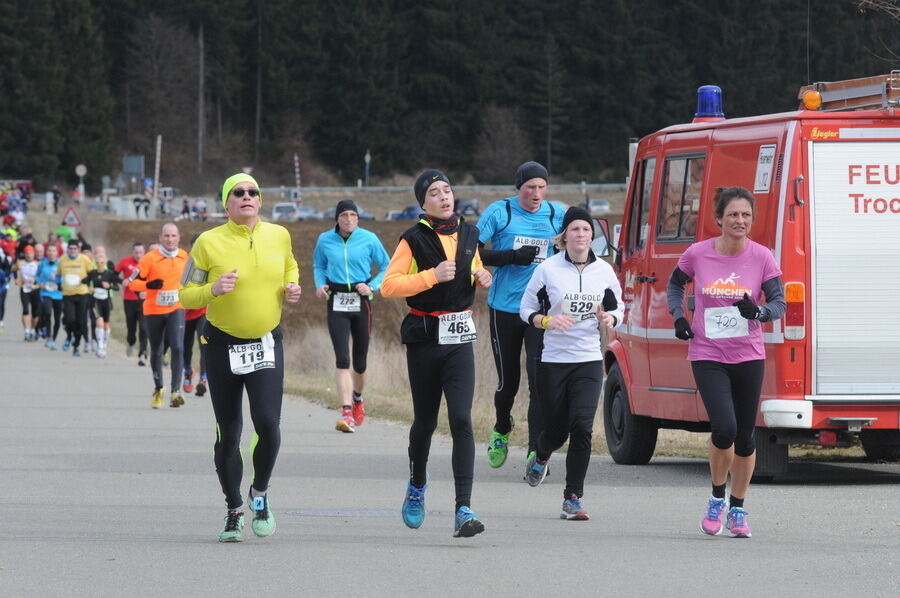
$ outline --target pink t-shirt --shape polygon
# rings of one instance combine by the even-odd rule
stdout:
[[[691,245],[680,258],[677,267],[694,280],[695,310],[691,327],[695,337],[689,341],[688,361],[709,360],[725,363],[738,363],[765,358],[761,324],[758,320],[745,320],[733,303],[743,298],[745,292],[758,303],[763,300],[762,283],[782,275],[769,249],[748,239],[745,249],[736,256],[724,256],[715,250],[715,239],[709,239]]]

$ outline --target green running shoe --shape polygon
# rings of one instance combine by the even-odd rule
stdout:
[[[514,420],[510,415],[510,430],[505,434],[501,434],[494,428],[492,429],[490,441],[489,440],[487,451],[489,465],[493,468],[499,468],[503,466],[508,456],[509,438],[514,427]]]
[[[254,534],[259,537],[264,537],[272,535],[275,531],[276,525],[274,517],[269,507],[267,496],[252,497],[252,494],[248,499],[253,513],[253,517],[251,525]]]
[[[504,434],[499,434],[496,430],[492,430],[490,440],[487,449],[487,454],[489,465],[493,468],[499,468],[503,466],[508,456],[508,446],[510,433]]]
[[[225,519],[225,524],[223,529],[219,535],[219,542],[242,542],[242,532],[244,524],[244,515],[242,511],[229,511]]]

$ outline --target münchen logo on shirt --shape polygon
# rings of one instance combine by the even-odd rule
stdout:
[[[752,294],[752,290],[735,282],[740,276],[732,272],[726,279],[719,278],[709,285],[702,287],[701,294],[716,298],[721,298],[725,299],[732,298],[741,299],[745,293]]]

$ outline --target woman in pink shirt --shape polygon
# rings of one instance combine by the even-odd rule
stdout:
[[[688,355],[697,386],[710,420],[711,432],[709,451],[712,491],[700,528],[703,533],[717,535],[723,531],[722,516],[727,512],[724,525],[733,537],[751,537],[744,500],[755,465],[755,448],[753,436],[764,372],[765,356],[761,323],[778,319],[784,314],[785,306],[781,272],[769,249],[749,239],[754,213],[755,198],[747,189],[740,187],[718,188],[714,201],[714,217],[723,234],[691,245],[680,258],[668,284],[668,308],[673,317],[676,338],[689,341]],[[695,312],[691,325],[685,320],[683,308],[684,284],[694,280]],[[730,500],[725,500],[725,488],[729,473],[731,477]],[[765,305],[756,304],[764,296]]]

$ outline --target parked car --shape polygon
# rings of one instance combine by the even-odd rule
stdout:
[[[393,220],[397,220],[418,219],[419,217],[424,211],[418,204],[414,204],[408,206],[402,210],[392,210],[387,213],[386,219]]]
[[[316,210],[310,206],[306,205],[301,205],[297,207],[296,217],[293,220],[321,220],[324,218],[323,213]]]
[[[297,205],[292,202],[283,202],[274,205],[272,211],[272,221],[276,221],[291,222],[301,220],[320,220],[323,218],[322,213],[307,205]]]
[[[454,211],[457,215],[467,217],[470,219],[477,219],[480,215],[480,201],[476,198],[459,198],[455,200],[454,207]]]
[[[611,211],[611,206],[609,201],[604,199],[588,199],[585,208],[593,218],[609,214]]]
[[[297,219],[297,206],[292,202],[276,203],[272,209],[272,221],[284,221],[289,222]]]
[[[359,220],[376,220],[375,216],[367,211],[363,208],[361,206],[357,205]],[[323,213],[323,219],[328,220],[335,220],[335,214],[336,206],[333,206],[326,209]]]

